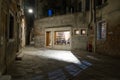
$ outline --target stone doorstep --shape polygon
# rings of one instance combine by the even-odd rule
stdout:
[[[17,55],[17,57],[23,57],[25,55],[23,53],[19,53],[21,54]]]
[[[21,53],[16,56],[16,60],[22,60],[22,58],[24,55],[25,54]]]
[[[11,76],[9,75],[4,75],[0,77],[0,80],[11,80]]]
[[[0,78],[2,74],[0,71]]]
[[[22,49],[17,53],[17,55],[18,57],[22,57],[23,56]]]

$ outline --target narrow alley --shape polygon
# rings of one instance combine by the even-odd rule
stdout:
[[[120,0],[0,0],[0,80],[120,80],[120,22]]]
[[[86,52],[82,51],[80,54],[80,51],[73,51],[73,53],[70,51],[57,50],[43,49],[39,49],[32,47],[27,47],[23,49],[22,54],[18,55],[18,59],[8,68],[7,74],[12,76],[12,80],[119,80],[120,78],[120,74],[118,69],[120,66],[119,62],[120,60],[118,59],[113,59],[110,57],[95,55],[91,55],[91,53]],[[79,52],[79,55],[76,54]]]

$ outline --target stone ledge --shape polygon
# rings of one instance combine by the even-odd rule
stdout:
[[[11,76],[9,75],[3,75],[5,76],[1,76],[0,79],[1,80],[11,80]]]

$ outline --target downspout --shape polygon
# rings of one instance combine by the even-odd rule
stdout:
[[[94,53],[96,53],[96,32],[97,34],[96,30],[97,32],[96,27],[97,27],[96,22],[96,4],[95,0],[93,0],[93,10],[94,22]]]
[[[94,39],[93,42],[95,42],[91,44],[93,44],[93,52],[96,53],[96,25],[97,27],[96,22],[96,8],[95,4],[96,6],[95,0],[90,0],[90,18],[88,26],[88,30],[89,29],[93,28],[91,27],[91,23],[95,24],[94,25]],[[89,32],[89,34],[90,34],[90,33]]]
[[[92,0],[90,0],[90,17],[88,26],[90,29],[91,22],[92,24],[93,16],[92,5]]]
[[[88,33],[88,35],[87,33],[88,37],[87,48],[88,51],[92,51],[92,45],[89,41],[91,33],[90,35],[90,31],[92,28],[91,23],[92,25],[93,17],[93,0],[90,0],[90,8],[89,17],[88,30],[87,29]],[[91,48],[90,46],[91,44]]]

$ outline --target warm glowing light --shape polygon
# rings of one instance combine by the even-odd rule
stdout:
[[[22,27],[25,27],[25,21],[26,20],[22,19]]]
[[[86,34],[86,31],[84,30],[83,29],[82,34]]]
[[[81,33],[82,35],[86,35],[86,29],[81,29]]]
[[[76,29],[75,31],[74,29],[74,34],[76,35],[80,34],[80,31]]]
[[[30,13],[33,13],[33,10],[32,9],[28,9],[29,14]]]
[[[68,41],[66,40],[70,39],[70,31],[66,31],[68,32],[64,32],[65,40]]]

